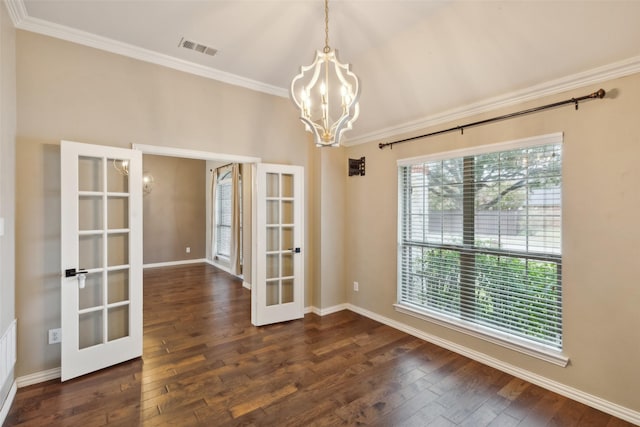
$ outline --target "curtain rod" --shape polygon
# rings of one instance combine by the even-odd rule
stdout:
[[[599,89],[599,90],[588,95],[583,96],[541,106],[532,108],[487,119],[469,123],[434,132],[429,133],[387,143],[379,143],[379,148],[382,149],[388,146],[392,148],[393,145],[442,134],[456,131],[460,131],[463,135],[465,127],[466,128],[477,126],[536,112],[568,104],[574,104],[577,111],[578,107],[580,101],[597,98],[602,99],[606,93],[604,89]]]

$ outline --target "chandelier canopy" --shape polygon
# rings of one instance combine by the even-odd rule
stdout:
[[[300,66],[300,73],[294,77],[291,84],[290,93],[292,99],[300,111],[300,119],[305,125],[306,130],[313,133],[316,146],[338,146],[345,131],[352,129],[352,124],[357,118],[359,114],[359,105],[360,87],[358,78],[350,69],[350,65],[340,63],[337,58],[337,50],[329,48],[328,23],[328,0],[325,0],[325,46],[323,50],[316,51],[315,60],[310,66]]]

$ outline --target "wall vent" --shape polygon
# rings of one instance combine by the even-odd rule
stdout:
[[[183,38],[181,38],[179,46],[187,49],[192,50],[211,56],[215,56],[218,53],[217,49],[212,48],[202,44]]]

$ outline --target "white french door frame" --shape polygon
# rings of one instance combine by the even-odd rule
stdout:
[[[252,218],[252,277],[251,318],[252,324],[258,326],[298,319],[304,317],[304,214],[304,168],[300,166],[260,163],[254,165],[253,170]]]
[[[61,321],[62,335],[61,358],[61,380],[65,381],[142,355],[142,166],[141,153],[135,150],[67,141],[61,141]],[[122,180],[127,186],[116,190],[110,188],[109,172],[114,159],[128,161],[128,175]],[[126,252],[113,260],[109,259],[111,238],[126,239]],[[89,174],[96,184],[89,189],[80,182],[89,181],[88,177],[81,177],[79,163],[82,158],[95,163]],[[115,228],[109,223],[114,200],[117,204],[115,217],[122,215],[124,225]],[[82,225],[80,209],[89,208],[90,226]],[[88,247],[81,247],[82,238],[92,240]],[[120,279],[113,279],[115,293],[111,294],[111,275]],[[114,247],[118,247],[124,240],[118,240]],[[91,282],[85,288],[87,276]],[[90,265],[81,265],[82,259]],[[91,336],[88,344],[84,337]],[[86,256],[86,252],[92,252],[92,256]],[[82,199],[88,204],[80,205]]]

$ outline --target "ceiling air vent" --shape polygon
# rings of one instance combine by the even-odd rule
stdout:
[[[216,49],[207,46],[199,43],[182,38],[179,44],[179,46],[187,49],[196,51],[207,55],[214,56],[216,55],[217,51]]]

